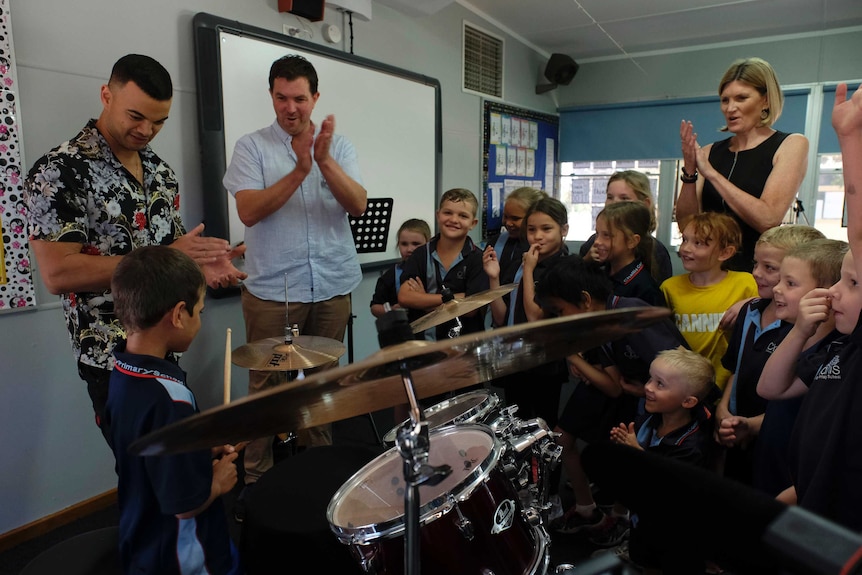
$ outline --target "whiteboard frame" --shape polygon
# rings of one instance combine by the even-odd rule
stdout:
[[[209,235],[227,238],[234,244],[242,240],[244,229],[237,216],[233,198],[224,188],[222,179],[235,143],[242,134],[225,117],[225,98],[250,97],[252,104],[242,106],[244,110],[255,109],[257,114],[241,132],[250,132],[270,125],[275,118],[267,88],[268,72],[273,59],[243,65],[255,79],[250,82],[241,69],[242,78],[232,84],[244,86],[241,91],[224,90],[222,44],[235,38],[259,42],[262,51],[279,50],[277,57],[287,53],[297,53],[311,60],[320,75],[320,97],[312,119],[319,123],[324,115],[332,113],[326,104],[326,95],[333,90],[333,77],[341,78],[357,72],[373,72],[366,83],[353,89],[379,94],[374,87],[381,83],[391,91],[394,82],[419,98],[401,98],[398,104],[411,114],[410,106],[421,100],[425,115],[431,105],[434,111],[432,125],[423,125],[410,146],[420,146],[417,156],[422,158],[420,166],[403,166],[404,162],[384,162],[380,159],[363,156],[362,138],[369,131],[351,127],[351,114],[336,111],[336,132],[344,134],[356,146],[363,181],[370,198],[391,197],[396,198],[386,252],[358,253],[362,269],[376,269],[397,259],[397,228],[404,219],[415,217],[426,219],[433,229],[437,198],[441,195],[442,175],[442,143],[441,88],[438,80],[416,73],[259,28],[200,12],[193,18],[198,108],[198,127],[201,152],[202,185],[204,192],[204,221]],[[405,147],[405,131],[401,131],[398,139],[390,139],[393,152],[400,152]],[[346,65],[337,75],[326,67]],[[377,123],[387,123],[387,116],[376,117]],[[378,168],[385,164],[385,173]],[[398,177],[402,180],[392,186]],[[392,121],[385,128],[391,129]]]

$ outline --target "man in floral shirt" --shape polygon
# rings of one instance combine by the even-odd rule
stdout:
[[[150,57],[132,54],[117,60],[108,83],[101,88],[102,113],[79,133],[38,160],[26,179],[30,241],[43,281],[50,292],[61,296],[80,376],[87,383],[97,422],[107,440],[109,435],[102,422],[113,358],[113,347],[126,336],[113,311],[110,279],[119,260],[138,246],[167,244],[190,255],[204,270],[210,287],[233,285],[245,277],[230,261],[242,251],[231,251],[226,240],[202,236],[203,223],[187,234],[180,218],[178,182],[172,169],[148,147],[168,118],[172,96],[172,82],[166,69]]]

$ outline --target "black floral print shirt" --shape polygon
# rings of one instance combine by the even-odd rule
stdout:
[[[178,184],[174,172],[148,146],[140,152],[144,173],[143,187],[122,165],[96,127],[96,121],[92,119],[77,136],[54,149],[38,160],[29,173],[25,184],[30,239],[84,244],[81,252],[92,255],[124,255],[141,246],[170,244],[185,233],[180,217]],[[112,369],[114,345],[125,335],[114,315],[110,289],[102,292],[65,293],[61,296],[73,350],[79,363],[105,369]]]

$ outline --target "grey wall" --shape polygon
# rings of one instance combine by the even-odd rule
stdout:
[[[11,0],[11,17],[20,95],[20,113],[25,164],[28,169],[40,155],[72,136],[100,110],[98,92],[116,58],[131,52],[145,53],[161,61],[174,76],[175,94],[170,118],[153,147],[176,171],[181,182],[183,218],[190,226],[202,221],[203,207],[197,138],[192,17],[200,11],[280,32],[284,23],[297,24],[293,15],[277,13],[277,0],[75,0]],[[77,375],[57,297],[49,295],[39,281],[37,292],[39,305],[35,310],[0,314],[0,436],[6,445],[0,463],[0,534],[11,530],[116,487],[112,456],[95,426],[84,384]],[[464,186],[480,194],[482,99],[460,90],[461,28],[465,19],[506,38],[506,102],[547,113],[557,109],[550,95],[534,95],[535,73],[546,59],[455,3],[427,18],[410,18],[386,6],[374,4],[371,22],[354,21],[354,54],[438,78],[442,85],[443,127],[443,189]],[[203,409],[221,403],[226,329],[231,327],[233,347],[246,343],[238,299],[208,300],[203,330],[181,362]],[[354,295],[354,355],[359,361],[378,349],[368,305],[378,273],[369,271]],[[244,396],[248,374],[235,366],[231,373],[232,397]],[[328,10],[326,22],[342,26],[345,41],[337,47],[349,51],[349,32],[340,13]],[[314,41],[322,43],[319,23],[313,23]]]
[[[850,80],[862,77],[862,68],[859,64],[858,55],[862,49],[862,30],[856,28],[839,30],[819,36],[806,36],[735,45],[718,46],[681,52],[636,55],[634,63],[627,59],[598,59],[583,62],[576,77],[569,86],[558,88],[560,107],[591,104],[699,96],[717,94],[719,80],[734,59],[757,56],[769,61],[776,71],[782,86],[790,85]]]

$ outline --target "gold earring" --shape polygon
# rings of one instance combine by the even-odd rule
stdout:
[[[763,109],[760,116],[761,120],[766,120],[769,116],[769,110],[767,109]]]

